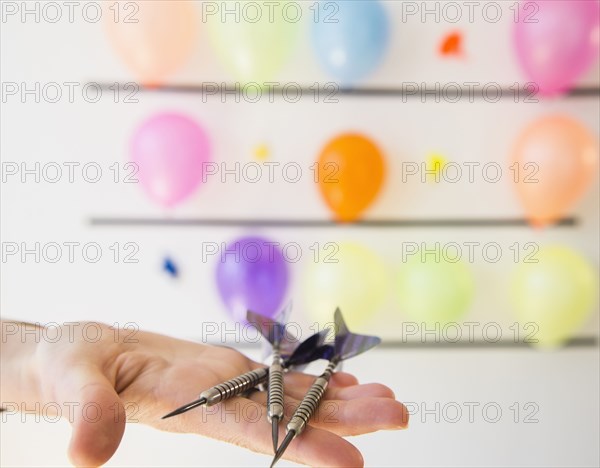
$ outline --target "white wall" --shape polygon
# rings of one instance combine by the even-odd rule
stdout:
[[[511,145],[521,129],[534,118],[557,110],[576,117],[598,135],[598,97],[574,97],[532,104],[505,99],[497,103],[464,101],[454,104],[392,98],[339,97],[339,104],[302,102],[221,103],[216,96],[203,103],[200,94],[139,93],[137,104],[116,103],[108,97],[93,105],[77,98],[75,103],[22,103],[14,96],[1,104],[2,160],[21,162],[97,162],[107,171],[111,163],[127,161],[127,144],[134,128],[147,116],[163,110],[178,110],[200,120],[214,139],[216,161],[250,161],[253,147],[263,141],[270,146],[274,162],[297,162],[308,169],[326,140],[350,128],[369,134],[385,149],[393,181],[368,215],[374,218],[442,218],[519,217],[523,215],[506,176],[497,184],[442,184],[398,183],[402,161],[421,161],[428,152],[441,151],[452,161],[497,162],[506,168]],[[43,322],[92,319],[113,323],[135,322],[142,328],[189,338],[200,338],[203,322],[227,320],[214,287],[214,262],[202,263],[201,242],[224,242],[248,231],[240,228],[99,228],[90,226],[89,218],[108,216],[255,217],[327,219],[328,214],[307,171],[299,184],[208,184],[188,203],[167,214],[151,204],[136,185],[114,184],[106,177],[99,183],[21,183],[14,178],[1,185],[2,242],[99,242],[106,257],[98,264],[6,261],[2,266],[1,315]],[[594,346],[544,353],[527,349],[384,349],[346,365],[364,381],[383,381],[392,387],[401,401],[423,403],[429,408],[454,402],[499,403],[504,415],[495,425],[476,414],[475,422],[439,423],[416,414],[407,432],[374,434],[352,440],[362,449],[368,466],[598,466],[598,350]],[[479,322],[495,321],[507,326],[513,321],[504,288],[514,264],[507,252],[513,242],[564,243],[577,249],[598,267],[598,183],[573,211],[581,224],[538,232],[525,228],[371,229],[348,227],[296,230],[277,228],[259,230],[282,242],[299,242],[306,251],[312,243],[351,239],[368,245],[384,258],[392,275],[399,262],[399,242],[499,242],[507,255],[497,264],[476,261],[477,297],[468,318]],[[365,86],[397,86],[403,82],[497,82],[506,87],[525,80],[511,51],[509,2],[503,3],[504,19],[495,25],[480,19],[453,24],[402,20],[400,2],[386,2],[393,19],[393,43],[385,63]],[[53,24],[8,18],[1,25],[1,77],[3,82],[125,82],[133,79],[110,48],[101,25],[79,20]],[[253,466],[266,464],[268,458],[193,437],[167,435],[132,425],[111,466]],[[21,423],[13,417],[1,425],[2,466],[63,465],[68,429],[64,424]],[[230,79],[211,54],[202,30],[193,59],[173,80],[181,84]],[[304,39],[279,80],[306,83],[330,80],[321,74]],[[466,34],[466,59],[442,61],[435,52],[440,35],[458,27]],[[398,313],[391,298],[369,326],[389,339],[398,338]],[[112,243],[136,242],[139,246],[138,264],[115,263],[107,257]],[[514,423],[511,405],[538,404],[537,424]],[[170,281],[160,270],[161,257],[168,251],[179,261],[183,273],[179,282]],[[303,266],[295,265],[291,296],[299,312],[305,308],[299,285]],[[579,335],[598,336],[597,311]],[[598,86],[600,80],[596,69],[580,85]]]

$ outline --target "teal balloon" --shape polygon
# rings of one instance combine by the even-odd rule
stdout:
[[[455,262],[447,260],[440,251],[435,255],[428,250],[426,255],[420,252],[408,258],[401,268],[396,285],[395,291],[403,316],[420,323],[437,324],[444,324],[460,320],[467,311],[473,299],[475,287],[470,268],[462,261]]]
[[[320,1],[314,11],[318,11],[313,19],[312,36],[312,45],[318,61],[323,69],[343,85],[352,85],[366,77],[381,63],[389,44],[390,34],[390,26],[387,14],[380,1],[374,0],[336,1]]]
[[[573,336],[591,314],[597,301],[598,285],[598,275],[593,266],[577,252],[562,246],[546,246],[539,250],[532,262],[520,264],[516,269],[512,277],[510,295],[515,314],[521,329],[524,329],[526,324],[532,324],[535,328],[528,325],[527,328],[531,333],[527,338],[531,344],[541,347],[555,347],[561,345]]]

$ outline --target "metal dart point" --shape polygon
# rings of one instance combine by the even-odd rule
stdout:
[[[272,439],[274,451],[276,454],[278,446],[279,424],[279,417],[275,416],[273,416],[272,418],[271,416],[272,432]]]
[[[269,368],[259,368],[241,375],[219,384],[201,393],[198,399],[181,407],[161,418],[164,419],[181,414],[204,404],[209,407],[226,400],[241,394],[253,388],[262,383],[267,381],[269,372]]]
[[[203,405],[207,403],[207,399],[205,398],[200,398],[183,406],[177,409],[162,417],[161,419],[166,419],[186,412],[199,406]]]
[[[289,430],[286,435],[286,436],[281,445],[276,451],[275,455],[271,464],[269,468],[273,468],[282,456],[291,442],[295,437],[297,433],[293,430]]]

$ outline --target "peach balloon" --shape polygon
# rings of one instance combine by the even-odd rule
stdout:
[[[108,29],[108,35],[114,48],[143,85],[154,86],[162,85],[169,76],[180,68],[189,57],[196,42],[197,22],[197,12],[193,2],[177,0],[155,0],[140,2],[110,2],[110,6],[105,8],[103,15]]]
[[[532,225],[542,227],[557,221],[582,197],[597,175],[599,155],[596,140],[592,134],[578,122],[568,117],[557,115],[539,119],[526,128],[517,140],[513,155],[511,168],[518,194]]]

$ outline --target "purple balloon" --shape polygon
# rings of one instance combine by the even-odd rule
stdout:
[[[287,289],[289,277],[287,264],[280,248],[273,242],[267,239],[259,237],[246,237],[237,240],[227,246],[227,250],[222,252],[217,267],[216,277],[218,290],[223,301],[231,313],[235,321],[246,323],[246,313],[248,309],[273,319],[282,305]]]
[[[541,0],[536,2],[522,1],[519,10],[519,16],[515,28],[515,41],[517,54],[522,67],[530,79],[538,85],[540,93],[547,95],[555,95],[569,90],[580,76],[587,70],[598,57],[600,43],[600,8],[597,0]]]

